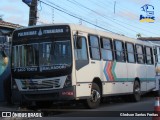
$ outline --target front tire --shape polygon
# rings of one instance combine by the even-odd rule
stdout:
[[[88,108],[92,109],[97,108],[100,104],[101,98],[101,94],[99,86],[95,83],[92,83],[91,94],[91,98],[90,98],[86,100],[87,106]]]

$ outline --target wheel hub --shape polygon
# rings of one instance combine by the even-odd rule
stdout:
[[[135,90],[135,93],[140,93],[140,88],[138,86]]]
[[[100,100],[100,93],[96,90],[92,90],[91,95],[91,101],[93,102],[97,102],[98,100],[99,98]]]

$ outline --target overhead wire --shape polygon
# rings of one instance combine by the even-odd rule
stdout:
[[[127,27],[115,21],[112,20],[114,19],[111,19],[107,16],[102,15],[91,9],[81,4],[74,0],[71,0],[76,2],[73,4],[76,4],[87,9],[88,10],[89,10],[102,17],[106,19],[110,20],[115,23],[127,29],[128,31],[128,29],[136,33],[138,32],[133,29]],[[72,1],[70,0],[66,0],[69,1],[71,2]],[[72,2],[72,3],[73,3],[74,2]]]
[[[135,32],[137,33],[137,31],[136,31],[121,24],[122,23],[129,26],[140,29],[144,31],[149,32],[156,35],[160,35],[153,32],[149,31],[148,31],[145,29],[134,26],[130,24],[127,24],[124,22],[116,19],[116,22],[115,19],[110,18],[109,16],[103,15],[103,16],[95,11],[96,10],[93,10],[83,5],[75,0],[70,1],[72,0],[66,0],[74,4],[76,4],[87,9],[88,10],[89,10],[95,13],[95,14],[99,14],[98,15],[106,18],[107,19],[108,19],[117,24],[125,28]],[[98,5],[97,3],[96,5]],[[74,1],[74,2],[73,3],[73,1]],[[92,2],[93,4],[93,1]],[[113,20],[114,20],[115,21],[113,21]],[[121,23],[118,23],[119,22]]]
[[[57,9],[64,13],[69,15],[75,18],[80,19],[85,22],[91,25],[95,26],[99,28],[113,33],[116,33],[108,29],[104,28],[104,24],[103,23],[103,27],[99,26],[100,25],[95,24],[92,22],[91,22],[84,18],[83,20],[82,17],[69,11],[68,10],[61,7],[51,2],[49,3],[55,5],[53,6],[49,6],[51,7],[55,7],[55,6],[61,9]],[[95,11],[87,7],[82,7],[89,10],[99,15],[100,14]],[[138,32],[132,29],[126,28],[128,27],[123,26],[124,28],[128,30],[128,29],[132,31],[133,31],[138,34]],[[46,4],[44,1],[38,0],[44,3],[42,4]],[[101,15],[100,16],[106,19],[106,17]],[[142,33],[140,33],[144,35],[142,36],[146,36]],[[120,31],[121,33],[123,32],[121,31]],[[120,23],[115,23],[118,24]],[[71,0],[67,0],[69,1]],[[74,1],[76,0],[72,0]],[[47,5],[49,5],[48,3]],[[100,24],[102,24],[101,22]],[[122,26],[121,24],[120,26]],[[135,27],[134,25],[133,27]],[[142,29],[141,27],[140,29]]]
[[[123,4],[119,6],[118,5],[117,3],[116,5],[117,7],[123,10],[119,11],[120,12],[128,11],[130,9],[132,8],[128,8],[128,7],[123,5]],[[105,3],[109,3],[107,2],[111,3],[111,1],[105,2],[102,0],[101,1],[100,3],[104,3],[101,5],[106,5],[104,4],[108,5]],[[150,26],[151,28],[151,24],[153,25],[154,25],[156,24],[152,24],[152,22],[150,25],[150,23],[148,24],[143,24],[146,26],[147,25],[147,28],[149,24],[149,28]],[[148,31],[146,32],[150,32],[154,34],[156,33],[151,32],[153,31]],[[156,26],[154,26],[154,31],[156,28]],[[107,6],[107,8],[110,7],[112,6]],[[123,22],[123,23],[125,22],[121,21],[119,22]],[[103,6],[102,6],[103,8],[105,7]],[[121,17],[125,18],[122,16],[121,16]],[[144,29],[143,29],[143,30],[147,31]],[[159,35],[159,34],[155,34],[157,35]],[[159,21],[158,23],[160,23]],[[141,27],[140,29],[142,29]],[[112,4],[113,4],[113,3],[112,2]],[[122,6],[123,6],[123,7],[122,8]],[[139,21],[138,20],[138,22],[139,22]],[[156,21],[156,23],[157,23],[157,22]]]
[[[61,9],[47,3],[41,0],[37,0],[40,1],[44,4],[51,7],[56,9],[68,15],[78,19],[81,19],[85,22],[89,24],[97,27],[106,31],[114,33],[114,32],[102,27],[88,21],[84,19],[70,13]],[[117,33],[116,32],[116,34],[117,34]]]
[[[104,26],[105,25],[106,26],[107,25],[107,28],[108,26],[114,26],[114,27],[112,27],[112,28],[114,31],[117,31],[120,32],[122,34],[122,32],[123,30],[120,30],[120,28],[116,29],[117,26],[114,25],[112,24],[109,25],[110,24],[103,20],[103,21],[99,19],[95,19],[95,17],[89,16],[87,14],[85,17],[83,17],[84,19],[91,19],[91,18],[94,18],[95,19],[95,21],[92,20],[93,22],[98,21],[98,23],[95,23]],[[79,12],[79,10],[76,5],[74,4],[76,6],[76,9],[75,10],[76,10],[76,12],[78,12],[79,14],[85,14],[86,12],[84,12],[85,10],[84,8],[81,8],[84,9],[84,11],[82,10]],[[74,9],[74,6],[73,5],[72,6],[69,6],[70,8],[72,8],[72,11]],[[65,2],[63,4],[65,7],[68,6],[68,5],[65,4]],[[86,18],[87,16],[88,18]],[[124,32],[123,34],[125,34]],[[49,2],[52,3],[52,2]],[[105,23],[107,23],[105,24]],[[91,21],[91,20],[90,20]],[[111,28],[111,27],[110,27]]]
[[[117,34],[121,34],[126,35],[126,33],[129,34],[126,32],[122,32],[124,30],[121,30],[119,31],[120,28],[119,28],[116,30],[117,26],[114,25],[116,27],[112,27],[112,29],[116,29],[115,30],[121,32],[119,33]],[[54,3],[47,0],[47,2],[48,2],[53,5],[54,5],[59,8],[61,8],[66,11],[67,11],[67,10]],[[104,25],[103,23],[103,27],[104,29]],[[81,16],[80,19],[82,18]],[[85,19],[86,21],[86,18]],[[92,23],[93,23],[93,22],[92,21]],[[107,22],[107,24],[108,24],[108,23]],[[96,23],[96,25],[97,25],[97,24]],[[111,30],[110,29],[110,31],[111,31]],[[112,30],[112,32],[113,32],[113,31]],[[115,33],[115,32],[114,31],[114,33]],[[135,36],[134,35],[134,37],[135,37]],[[113,25],[112,25],[112,26],[113,26]]]

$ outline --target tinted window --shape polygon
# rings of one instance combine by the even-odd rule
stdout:
[[[146,63],[149,64],[153,64],[153,58],[152,49],[149,47],[145,47],[146,57]]]
[[[87,46],[86,48],[87,44],[86,46],[86,40],[83,36],[82,38],[82,48],[80,49],[75,49],[75,52],[76,60],[88,60],[87,51]],[[76,40],[75,43],[76,45]],[[75,48],[76,48],[76,47],[75,46]]]
[[[111,40],[106,38],[102,38],[102,47],[105,49],[112,49],[111,44],[112,46],[111,41]]]
[[[143,50],[141,49],[143,49],[141,45],[136,45],[137,53],[139,54],[143,54]]]
[[[127,58],[128,62],[133,63],[135,63],[135,59],[134,50],[134,45],[130,43],[126,43],[127,53]]]
[[[95,60],[100,60],[100,55],[99,44],[99,40],[97,36],[90,35],[89,37],[89,41],[90,53],[91,58]]]
[[[136,45],[136,50],[137,54],[136,52],[137,61],[138,63],[143,64],[144,62],[143,48],[143,46],[141,45]]]
[[[102,54],[102,58],[105,60],[113,60],[113,56],[112,45],[111,39],[105,38],[101,38],[101,42],[102,50],[101,48]]]
[[[115,45],[115,52],[116,60],[120,62],[125,62],[125,58],[124,47],[124,43],[122,41],[116,40],[114,41]]]
[[[125,44],[127,45],[127,52],[135,53],[134,52],[133,44],[129,43]]]
[[[90,36],[90,46],[93,47],[99,47],[98,38],[97,36]]]
[[[120,41],[115,41],[116,50],[119,51],[123,51],[123,43]]]

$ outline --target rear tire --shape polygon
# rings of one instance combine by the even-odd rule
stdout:
[[[86,102],[88,108],[92,109],[96,108],[100,105],[101,99],[101,92],[99,87],[96,83],[92,83],[91,94],[91,98],[87,99]]]
[[[133,91],[133,97],[132,95],[133,99],[133,102],[137,102],[140,101],[141,97],[141,94],[140,83],[137,81],[134,82]]]

